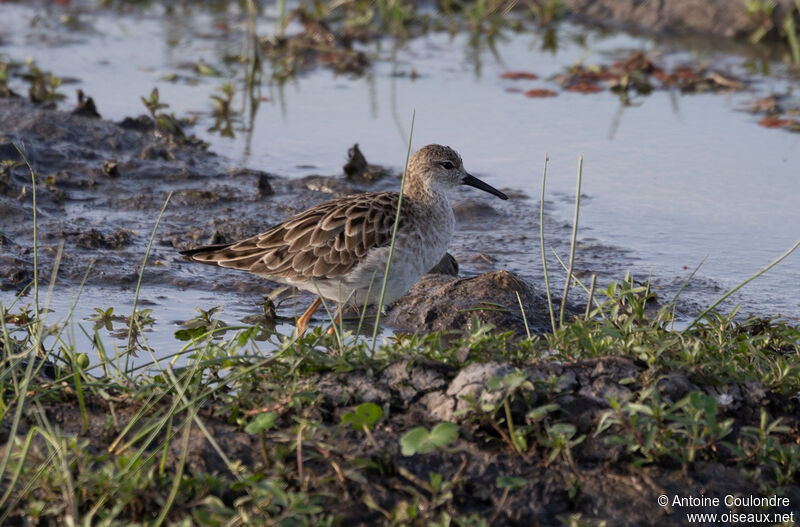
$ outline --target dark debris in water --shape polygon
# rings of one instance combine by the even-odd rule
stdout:
[[[79,89],[77,92],[78,103],[72,112],[74,114],[92,118],[101,118],[94,101],[92,97],[85,95],[83,91]]]
[[[304,28],[302,32],[288,36],[275,36],[262,40],[262,50],[273,66],[273,75],[280,78],[291,77],[298,73],[321,65],[338,73],[347,73],[357,75],[363,74],[370,65],[370,60],[364,52],[354,49],[353,42],[365,38],[357,29],[350,25],[343,24],[335,29],[331,28],[328,23],[312,16],[301,7],[293,11],[292,16],[298,20]]]
[[[359,182],[373,182],[376,180],[389,175],[389,172],[380,166],[369,164],[360,149],[356,142],[348,151],[348,161],[343,167],[344,174],[347,179]]]

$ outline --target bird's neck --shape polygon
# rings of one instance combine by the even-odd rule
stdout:
[[[434,204],[443,204],[449,206],[449,204],[446,193],[441,189],[435,187],[427,182],[416,179],[411,179],[406,181],[404,189],[404,195],[409,198],[422,205],[432,206]]]

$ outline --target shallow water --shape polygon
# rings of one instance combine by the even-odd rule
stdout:
[[[486,46],[471,48],[467,35],[433,34],[413,40],[395,52],[387,40],[364,48],[380,58],[364,78],[337,76],[324,68],[306,72],[282,85],[265,82],[251,131],[238,130],[232,140],[206,131],[212,124],[210,95],[233,78],[236,68],[224,65],[223,56],[242,50],[241,15],[234,10],[165,13],[158,7],[130,14],[51,5],[38,9],[16,4],[0,5],[0,52],[18,61],[33,56],[41,68],[80,82],[61,88],[68,98],[63,107],[73,106],[73,88],[80,87],[94,98],[103,118],[115,120],[145,112],[138,98],[156,86],[175,115],[196,114],[199,122],[191,131],[209,142],[213,150],[240,164],[287,176],[340,173],[346,150],[356,141],[371,163],[402,167],[413,112],[415,116],[413,146],[436,142],[449,144],[461,152],[467,169],[497,187],[518,189],[531,196],[531,214],[536,214],[543,158],[548,152],[548,212],[558,223],[570,223],[578,155],[584,155],[580,239],[590,271],[630,269],[641,280],[650,275],[666,294],[674,291],[704,257],[708,258],[685,295],[688,305],[703,306],[781,254],[800,237],[800,135],[757,127],[758,118],[738,110],[757,97],[784,90],[798,82],[782,75],[757,77],[749,93],[689,95],[657,91],[625,108],[612,92],[589,95],[561,92],[549,78],[580,60],[588,64],[624,57],[629,50],[660,51],[666,64],[698,59],[720,69],[743,75],[744,58],[718,51],[693,51],[623,34],[604,34],[565,24],[559,26],[557,52],[542,51],[542,32],[505,33],[492,51]],[[800,319],[800,255],[796,254],[737,294],[727,308],[741,302],[745,313]],[[219,293],[166,291],[156,292],[165,338],[177,327],[165,318],[184,319],[194,316],[185,306],[218,304]],[[512,268],[537,281],[541,277],[538,243],[498,239],[497,266]],[[197,76],[186,64],[200,60],[231,75],[231,79]],[[559,97],[533,100],[505,89],[554,88]],[[499,78],[507,70],[535,71],[540,80],[510,81]],[[124,300],[97,290],[85,292],[105,307]],[[261,34],[269,33],[275,21],[266,16],[258,21]],[[192,83],[161,80],[170,72],[188,77]],[[455,246],[453,253],[469,262],[469,247]],[[236,292],[222,300],[235,306]],[[55,305],[68,305],[66,292]],[[233,106],[243,107],[239,92]],[[5,304],[12,293],[0,292]]]

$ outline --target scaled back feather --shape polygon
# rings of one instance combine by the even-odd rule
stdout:
[[[194,261],[247,271],[274,279],[281,278],[292,281],[314,279],[334,279],[347,273],[365,258],[370,249],[389,246],[399,197],[395,192],[359,194],[327,202],[309,209],[260,234],[234,243],[200,247],[180,252]]]

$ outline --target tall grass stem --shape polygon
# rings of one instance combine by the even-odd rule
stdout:
[[[552,331],[556,333],[556,327],[553,302],[552,301],[551,291],[547,266],[544,238],[544,210],[545,192],[547,169],[549,158],[547,153],[545,153],[544,165],[543,169],[540,200],[539,217],[539,230],[541,257],[549,313]]]
[[[131,318],[129,325],[129,329],[126,358],[125,363],[125,372],[127,373],[129,366],[129,361],[135,337],[135,333],[133,329],[136,318],[136,310],[143,276],[152,247],[157,229],[167,207],[172,195],[172,191],[170,191],[161,209],[154,226],[146,249],[138,275],[134,296]]]
[[[582,173],[583,155],[579,156],[575,201],[574,216],[569,257],[567,273],[564,290],[561,301],[559,317],[559,327],[563,327],[565,322],[565,316],[567,300],[573,273],[579,216],[581,192]]]

